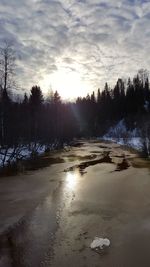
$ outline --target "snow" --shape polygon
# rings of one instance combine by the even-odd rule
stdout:
[[[115,126],[116,127],[110,127],[109,131],[108,132],[105,136],[108,137],[115,137],[120,138],[124,135],[126,134],[127,130],[125,125],[124,120],[122,120],[118,122]]]
[[[126,145],[130,147],[138,150],[141,151],[143,147],[143,144],[142,139],[141,139],[139,130],[136,128],[131,131],[127,130],[124,120],[120,120],[115,126],[110,128],[107,133],[103,137],[104,140],[111,141],[117,143],[121,145]]]
[[[12,148],[4,149],[0,148],[0,167],[11,163],[15,162],[20,159],[26,159],[30,158],[33,153],[35,153],[38,155],[44,154],[43,153],[47,150],[45,149],[49,148],[49,150],[53,150],[56,147],[55,144],[51,144],[51,146],[42,145],[38,143],[35,145],[34,143],[30,143],[30,145],[21,145],[16,148]]]
[[[130,137],[127,143],[128,146],[129,144],[129,146],[138,150],[142,150],[143,145],[141,141],[141,138],[139,137],[132,137],[131,139]]]
[[[110,245],[110,240],[106,238],[103,238],[95,237],[90,246],[92,250],[93,249],[94,249],[98,248],[103,249],[103,247],[109,247]]]
[[[139,137],[134,137],[123,139],[125,138],[116,138],[103,136],[103,140],[109,141],[122,145],[126,145],[137,150],[142,151],[143,145],[141,141],[141,138]]]

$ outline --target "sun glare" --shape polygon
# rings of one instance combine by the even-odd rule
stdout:
[[[53,74],[49,75],[46,75],[40,83],[41,88],[45,91],[44,92],[51,88],[54,92],[55,91],[57,90],[63,99],[73,99],[78,97],[79,96],[86,96],[86,94],[90,91],[90,87],[89,84],[83,81],[79,73],[74,71],[68,70],[70,71],[61,70],[59,70]]]
[[[77,173],[73,173],[69,172],[68,174],[67,172],[66,181],[67,183],[66,184],[67,188],[72,190],[73,189],[74,189],[77,183],[78,174]]]

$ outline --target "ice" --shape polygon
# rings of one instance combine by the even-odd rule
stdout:
[[[103,238],[95,237],[93,241],[90,246],[92,250],[93,249],[94,249],[98,248],[103,249],[103,247],[109,247],[110,245],[110,240],[106,238]]]

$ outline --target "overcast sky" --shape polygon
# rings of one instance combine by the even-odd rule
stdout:
[[[114,0],[51,0],[0,0],[0,42],[6,39],[13,41],[18,55],[18,77],[21,86],[30,89],[31,85],[39,83],[42,87],[57,87],[63,85],[63,80],[67,78],[66,74],[74,81],[77,77],[79,87],[84,84],[88,91],[99,88],[103,88],[105,82],[107,81],[113,84],[118,77],[125,77],[134,75],[138,69],[143,68],[149,69],[150,65],[150,1],[138,0],[133,1],[125,0],[118,1]],[[60,78],[60,83],[54,82]]]

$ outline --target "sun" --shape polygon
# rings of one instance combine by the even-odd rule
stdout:
[[[83,81],[80,74],[78,72],[70,70],[65,70],[61,69],[63,70],[59,70],[54,73],[50,75],[45,75],[40,83],[40,85],[43,91],[45,92],[49,89],[51,88],[54,92],[55,91],[57,90],[62,98],[63,99],[74,99],[78,97],[79,96],[86,96],[90,89],[90,87],[88,83]]]

